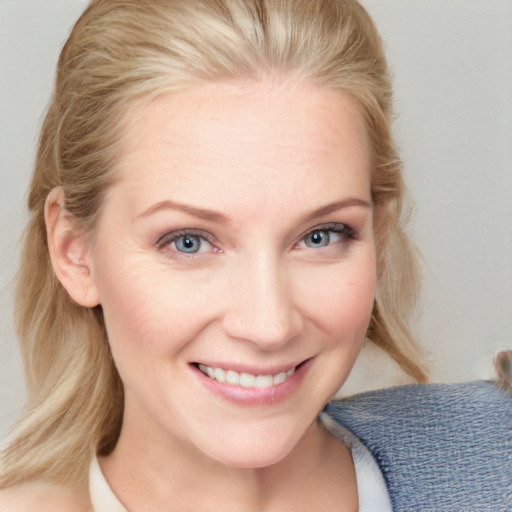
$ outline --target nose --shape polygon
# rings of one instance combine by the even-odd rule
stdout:
[[[299,334],[303,327],[303,320],[302,315],[294,300],[292,283],[284,266],[270,260],[266,257],[260,257],[248,265],[241,265],[237,272],[233,272],[230,289],[231,294],[230,305],[224,316],[223,322],[224,330],[230,337],[251,342],[266,350],[274,350],[280,348]]]

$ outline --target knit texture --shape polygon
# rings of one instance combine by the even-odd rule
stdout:
[[[436,384],[398,387],[361,394],[339,401],[331,402],[325,409],[331,417],[354,433],[372,453],[381,468],[387,485],[394,512],[512,512],[512,394],[490,382],[472,382],[461,384]]]

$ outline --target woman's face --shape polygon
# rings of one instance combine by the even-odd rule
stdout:
[[[307,85],[292,87],[270,81],[209,84],[160,98],[139,112],[125,138],[116,181],[109,189],[89,254],[92,277],[105,317],[111,350],[125,389],[124,429],[141,432],[153,442],[177,446],[235,467],[261,467],[277,462],[293,451],[322,408],[347,378],[362,344],[372,310],[376,283],[376,260],[372,221],[369,160],[363,121],[351,99],[339,93]]]

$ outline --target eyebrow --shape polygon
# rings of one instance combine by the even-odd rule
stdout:
[[[357,198],[349,198],[332,203],[331,203],[304,215],[301,220],[305,223],[315,219],[329,214],[344,208],[353,207],[357,206],[367,208],[371,208],[371,203],[365,200]]]
[[[172,210],[182,212],[202,219],[220,223],[227,223],[228,221],[227,217],[221,213],[212,210],[201,208],[186,204],[169,200],[165,200],[155,204],[136,217],[139,218],[144,218],[163,210]]]
[[[197,217],[201,219],[219,223],[227,224],[229,220],[225,215],[219,212],[207,209],[201,208],[170,200],[164,200],[153,205],[136,217],[139,218],[144,218],[163,210],[172,210],[182,212]],[[301,219],[302,222],[307,222],[344,208],[358,206],[367,208],[371,208],[371,203],[367,201],[357,198],[349,198],[326,205],[304,215]]]
[[[228,219],[226,216],[221,213],[190,205],[169,200],[165,200],[157,203],[142,212],[137,218],[141,218],[148,217],[153,214],[163,210],[173,210],[191,215],[198,218],[215,222],[226,223]]]

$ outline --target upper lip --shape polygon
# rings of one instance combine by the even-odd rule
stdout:
[[[275,375],[282,372],[286,372],[291,369],[307,361],[307,359],[296,362],[266,366],[259,366],[241,363],[215,362],[203,360],[194,361],[192,364],[197,365],[201,364],[213,368],[220,368],[224,370],[232,370],[238,373],[245,373],[253,375]]]

